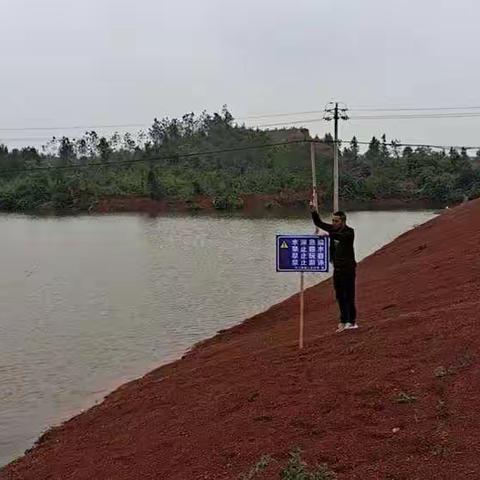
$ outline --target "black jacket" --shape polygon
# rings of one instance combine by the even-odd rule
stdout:
[[[342,228],[338,230],[334,229],[332,224],[325,223],[321,219],[317,211],[312,211],[312,218],[315,225],[321,229],[329,233],[330,241],[330,257],[336,271],[343,271],[355,269],[356,263],[354,249],[354,229],[346,225]]]

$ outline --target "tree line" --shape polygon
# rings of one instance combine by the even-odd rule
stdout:
[[[195,198],[210,197],[218,209],[241,208],[243,194],[284,194],[307,191],[311,184],[308,141],[273,147],[268,145],[291,140],[312,140],[306,129],[259,130],[236,124],[227,107],[218,112],[196,115],[189,113],[178,119],[155,119],[149,129],[136,135],[115,133],[108,138],[90,130],[78,138],[54,137],[40,149],[29,147],[10,150],[0,143],[0,209],[10,211],[32,211],[42,207],[71,210],[87,210],[104,197],[147,196],[154,199],[189,202],[195,209]],[[384,134],[378,139],[374,136],[363,153],[355,137],[340,149],[340,195],[342,199],[360,203],[381,200],[395,199],[413,202],[419,200],[449,203],[480,196],[480,152],[470,157],[465,149],[444,151],[426,147],[400,148],[398,140],[387,142]],[[327,199],[331,197],[333,144],[332,136],[328,134],[316,143],[319,189]],[[258,148],[218,153],[214,151],[253,145]]]

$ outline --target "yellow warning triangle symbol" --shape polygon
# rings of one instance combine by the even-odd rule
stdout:
[[[283,249],[288,249],[288,245],[284,240],[283,243],[282,243],[280,248]]]

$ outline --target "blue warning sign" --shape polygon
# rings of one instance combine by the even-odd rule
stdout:
[[[329,272],[329,240],[328,236],[309,235],[277,235],[276,242],[276,255],[277,263],[276,268],[278,272]]]

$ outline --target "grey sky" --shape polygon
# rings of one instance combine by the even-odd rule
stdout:
[[[237,2],[223,0],[0,0],[0,56],[2,63],[0,78],[0,128],[31,126],[148,123],[156,116],[177,116],[189,111],[218,110],[225,103],[235,116],[323,109],[326,102],[336,99],[346,102],[350,107],[480,106],[480,68],[477,37],[480,5],[476,0],[244,0]],[[462,119],[350,121],[341,125],[341,137],[349,139],[354,134],[363,141],[383,132],[404,142],[480,145],[479,118]],[[0,138],[45,137],[51,134],[76,135],[81,131],[0,131]],[[312,132],[322,135],[332,127],[329,123],[306,123]],[[256,123],[271,123],[286,119],[259,119]],[[10,145],[40,142],[4,141]]]

